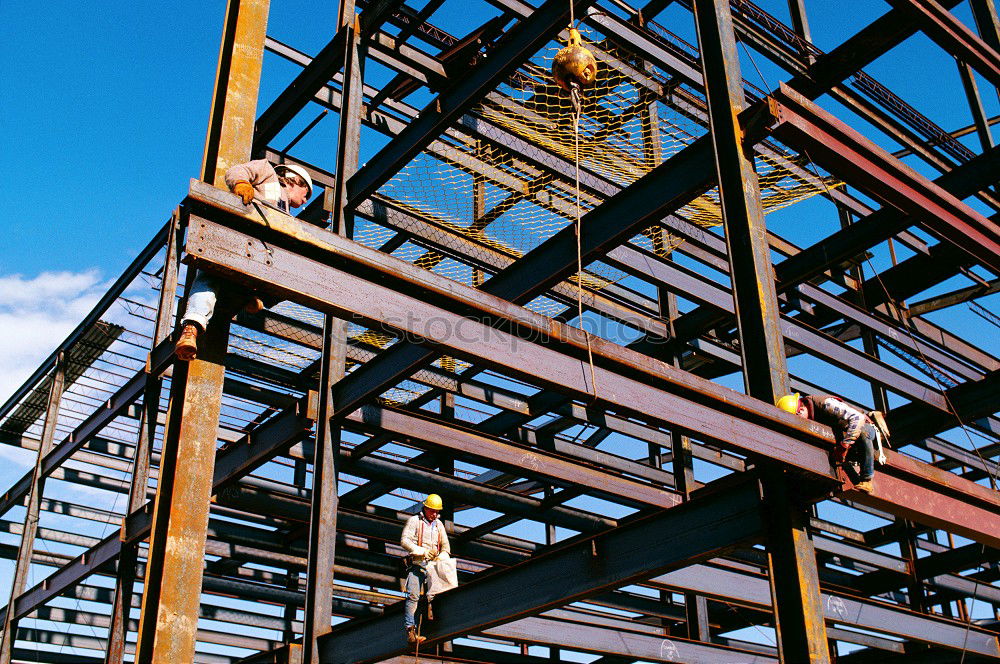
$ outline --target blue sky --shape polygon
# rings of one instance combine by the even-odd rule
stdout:
[[[132,3],[34,3],[15,0],[0,3],[0,17],[7,30],[0,48],[5,93],[0,98],[0,153],[9,156],[0,167],[0,205],[5,241],[0,256],[0,293],[17,292],[19,303],[0,301],[0,322],[0,369],[0,398],[10,393],[35,363],[52,349],[168,216],[199,171],[225,3],[179,3],[167,11],[150,11],[148,6]],[[930,47],[927,38],[917,36],[867,69],[948,130],[971,121],[951,58]],[[268,34],[313,54],[330,38],[336,9],[295,0],[273,0]],[[889,8],[879,0],[865,0],[844,13],[840,3],[808,2],[815,43],[827,51]],[[329,165],[336,145],[336,116],[331,113],[300,146],[301,156]],[[482,0],[467,3],[470,11],[437,13],[433,22],[459,35],[494,13]],[[267,54],[260,104],[262,108],[297,71],[297,67]],[[758,55],[749,63],[744,52],[744,76],[753,82],[770,86],[787,77]],[[694,28],[688,13],[675,5],[662,14],[658,21],[690,40]],[[319,112],[308,107],[274,143],[281,146]],[[785,0],[765,0],[759,4],[787,21]],[[999,113],[996,95],[983,87],[989,114]],[[826,211],[821,227],[827,229],[837,221]],[[422,106],[428,97],[407,100]],[[47,324],[24,326],[25,319]]]

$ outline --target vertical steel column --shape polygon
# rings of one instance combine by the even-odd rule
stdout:
[[[194,655],[216,445],[232,309],[232,303],[221,298],[210,325],[199,338],[199,357],[189,363],[175,363],[149,545],[136,654],[136,662],[191,662]],[[269,0],[229,0],[224,28],[201,178],[218,186],[223,185],[225,171],[234,164],[249,160],[269,5]],[[178,461],[183,458],[184,472],[178,472]]]
[[[972,68],[965,62],[956,57],[956,63],[974,122],[983,152],[994,146],[989,120],[984,107],[982,101]]]
[[[202,181],[222,185],[225,171],[233,165],[247,161],[251,150],[270,0],[228,0],[202,167]]]
[[[695,0],[694,7],[719,184],[743,366],[746,393],[768,402],[789,391],[784,345],[778,322],[778,306],[757,176],[751,159],[745,155],[738,115],[746,105],[729,0]],[[765,463],[761,469],[764,500],[769,505],[768,544],[769,574],[781,659],[790,662],[829,662],[829,655],[814,550],[807,531],[808,511],[797,506],[791,480],[782,468]]]
[[[60,352],[52,375],[42,432],[28,496],[27,506],[20,544],[16,558],[15,567],[3,628],[2,641],[0,645],[0,663],[10,664],[17,630],[18,621],[14,616],[15,600],[24,592],[33,555],[34,543],[37,533],[41,502],[44,489],[45,479],[42,475],[42,462],[53,447],[61,400],[65,387],[66,358],[64,353]]]
[[[324,338],[313,470],[313,482],[301,661],[310,664],[319,664],[319,655],[316,640],[331,629],[337,517],[339,504],[336,460],[339,453],[341,428],[330,423],[332,388],[345,375],[348,322],[328,315],[324,321]],[[336,180],[332,192],[326,191],[326,207],[333,213],[333,231],[347,237],[353,237],[353,213],[346,208],[346,183],[358,168],[362,100],[361,47],[358,21],[353,0],[341,0],[338,13],[340,30],[346,31],[342,102],[338,133]]]
[[[695,0],[694,5],[700,44],[711,132],[715,153],[721,201],[747,393],[773,403],[774,396],[788,392],[788,381],[783,340],[777,321],[777,300],[757,176],[752,161],[744,153],[741,129],[736,116],[746,106],[729,2],[722,0]]]
[[[133,460],[133,469],[127,514],[135,512],[145,504],[148,484],[150,457],[158,419],[160,396],[163,382],[162,377],[147,374],[137,439]],[[131,545],[123,545],[119,558],[107,649],[105,659],[106,664],[120,664],[124,657],[138,553],[138,542]],[[180,208],[173,213],[166,240],[164,263],[152,345],[153,350],[169,336],[177,284],[179,244],[182,233]],[[122,542],[126,540],[125,521],[123,517],[121,532]]]
[[[137,662],[173,662],[192,661],[194,654],[216,446],[230,324],[233,311],[223,306],[218,308],[206,331],[199,337],[199,358],[188,363],[175,362],[156,493],[144,584],[136,657]]]
[[[787,0],[788,6],[793,28],[796,34],[807,42],[811,42],[811,35],[805,5],[805,0]]]

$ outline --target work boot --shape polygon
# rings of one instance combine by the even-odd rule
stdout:
[[[249,314],[256,314],[261,312],[264,308],[264,304],[261,298],[257,297],[253,297],[245,304],[244,308],[245,312]]]
[[[872,478],[867,480],[860,481],[855,485],[855,489],[870,494],[874,489],[873,482]]]
[[[187,362],[197,358],[197,338],[200,331],[197,325],[193,323],[186,323],[183,327],[175,347],[175,352],[176,356],[179,360]]]
[[[408,643],[415,646],[420,644],[426,641],[426,637],[417,634],[415,627],[407,627],[406,629],[407,639]]]

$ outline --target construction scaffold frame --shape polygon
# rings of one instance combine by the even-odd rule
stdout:
[[[462,583],[435,600],[433,622],[422,622],[421,662],[1000,662],[1000,498],[995,485],[1000,449],[1000,359],[925,315],[1000,291],[1000,158],[978,86],[1000,87],[1000,23],[992,0],[889,0],[892,9],[827,53],[812,44],[805,0],[787,0],[791,26],[748,0],[543,0],[489,0],[490,20],[460,38],[434,25],[433,17],[464,9],[460,0],[341,0],[336,34],[313,58],[266,35],[269,0],[229,0],[201,176],[159,232],[80,325],[0,408],[0,442],[38,452],[35,467],[0,496],[4,556],[15,561],[0,662],[409,662],[397,566],[401,526],[423,493],[441,493]],[[893,444],[869,494],[829,467],[832,430],[772,406],[782,393],[832,393],[845,379],[863,387],[849,401],[886,412]],[[862,70],[920,32],[956,62],[975,124],[949,133]],[[253,158],[302,165],[320,191],[296,217],[262,204],[245,205],[223,185],[225,169]],[[572,103],[548,71],[573,16],[600,68],[574,123]],[[188,364],[174,358],[178,315],[197,268],[222,283],[219,307]],[[293,150],[330,110],[339,118],[333,163],[308,163]],[[780,236],[797,205],[809,198],[832,222],[806,247]],[[257,115],[257,105],[265,54],[298,64],[302,71]],[[740,70],[758,56],[785,73],[785,81],[750,85]],[[252,291],[280,303],[254,314],[242,307]],[[366,82],[367,62],[395,72],[387,85]],[[697,47],[664,27],[682,19],[694,26]],[[967,284],[943,294],[920,296],[956,276]],[[863,125],[897,147],[892,154],[854,127]],[[322,114],[279,148],[317,106]],[[361,165],[362,141],[383,146]],[[951,11],[970,8],[971,27]],[[723,385],[742,376],[742,391]]]

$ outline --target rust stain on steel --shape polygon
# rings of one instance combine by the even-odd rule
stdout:
[[[224,372],[223,364],[195,359],[190,364],[178,434],[177,455],[178,468],[174,481],[165,548],[159,607],[156,618],[157,632],[154,645],[154,661],[171,662],[191,661],[194,655],[203,566],[216,447],[216,434],[221,405],[221,395]]]

